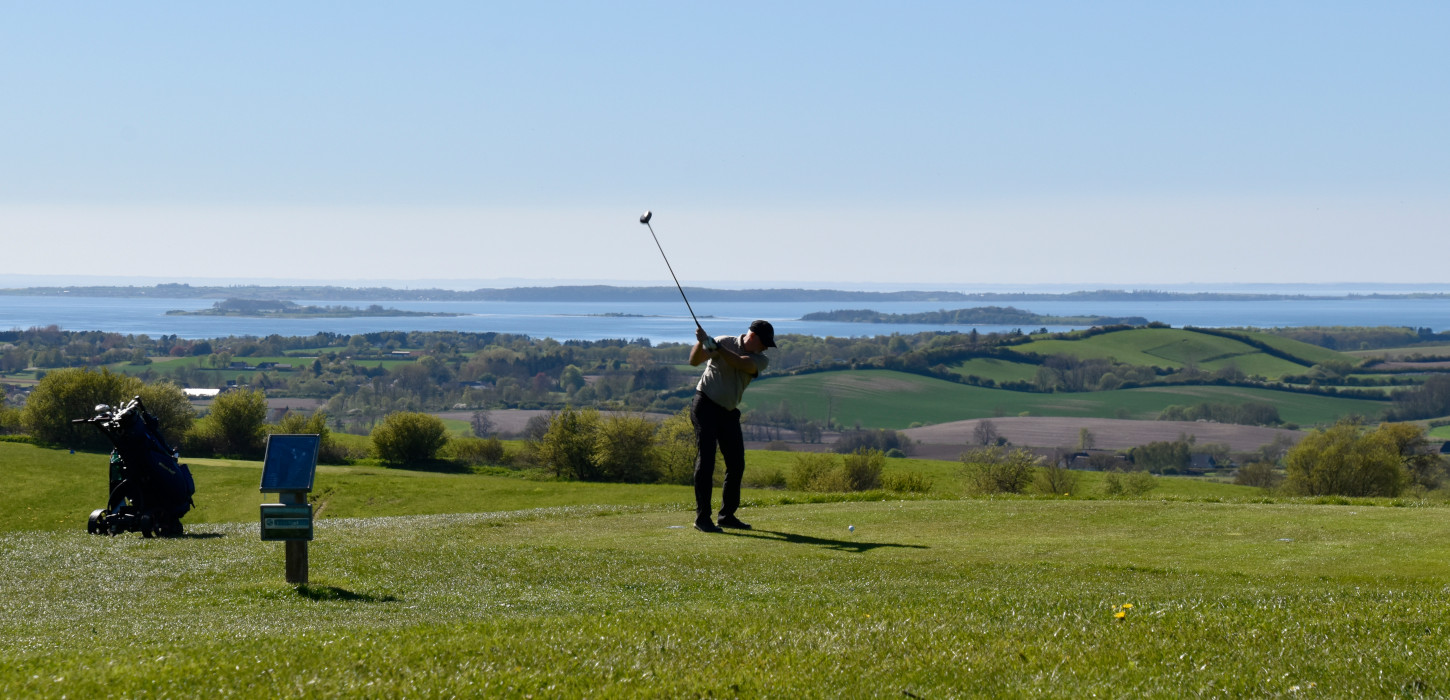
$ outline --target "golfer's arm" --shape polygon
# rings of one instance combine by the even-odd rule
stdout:
[[[692,366],[698,366],[707,361],[710,357],[709,352],[705,350],[698,341],[691,349],[689,357],[689,364]]]
[[[722,347],[716,351],[715,356],[721,358],[729,365],[736,370],[750,374],[752,377],[757,375],[758,371],[755,363],[743,355],[737,354]]]

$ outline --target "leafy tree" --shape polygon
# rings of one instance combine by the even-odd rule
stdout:
[[[261,390],[236,390],[221,393],[215,399],[200,431],[214,450],[220,454],[244,456],[255,456],[261,453],[267,409],[265,397]]]
[[[601,420],[595,435],[592,457],[598,480],[624,482],[651,482],[657,479],[660,471],[656,465],[655,440],[657,426],[647,418],[637,415],[612,415]]]
[[[428,462],[434,460],[447,442],[446,426],[438,417],[419,412],[397,412],[388,415],[370,434],[374,449],[383,462],[393,465]]]
[[[688,409],[683,409],[666,419],[658,428],[656,435],[656,455],[660,482],[665,483],[687,485],[693,483],[693,473],[696,450],[693,425],[691,421]]]
[[[1366,433],[1357,421],[1342,420],[1327,429],[1314,431],[1288,452],[1285,458],[1286,475],[1285,488],[1291,493],[1305,495],[1398,496],[1411,477],[1403,464],[1400,446],[1396,441],[1395,431],[1385,427]]]
[[[1133,448],[1129,453],[1129,458],[1138,469],[1164,473],[1174,473],[1186,468],[1190,463],[1192,441],[1181,437],[1177,440],[1153,442]]]
[[[159,382],[144,384],[136,390],[147,410],[156,418],[163,437],[174,447],[179,447],[187,434],[192,428],[195,418],[195,409],[181,388],[169,380],[164,380]]]
[[[1079,429],[1079,450],[1089,450],[1093,449],[1096,443],[1095,436],[1088,428],[1084,427]]]
[[[563,479],[594,480],[598,475],[594,462],[595,441],[601,420],[599,412],[594,409],[577,410],[567,407],[549,421],[547,430],[534,446],[538,461],[550,472]]]
[[[42,442],[92,449],[109,449],[110,443],[100,432],[88,426],[71,425],[72,419],[93,417],[95,406],[102,404],[117,406],[140,393],[144,384],[138,379],[103,369],[97,372],[86,369],[68,368],[48,373],[38,384],[27,399],[22,418],[25,428],[33,437]]]
[[[1032,478],[1034,469],[1041,464],[1041,458],[1026,449],[1019,448],[1009,451],[999,445],[971,450],[961,455],[962,471],[966,481],[974,492],[981,494],[1008,493],[1020,493]]]

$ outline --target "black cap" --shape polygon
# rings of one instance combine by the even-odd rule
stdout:
[[[772,348],[777,347],[774,338],[774,330],[772,324],[764,320],[755,320],[749,325],[749,330],[755,333],[762,341],[765,347]]]

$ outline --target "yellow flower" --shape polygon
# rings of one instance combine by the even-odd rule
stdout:
[[[1126,603],[1121,606],[1122,609],[1127,610],[1132,609],[1134,606],[1130,603]]]
[[[1126,611],[1120,610],[1114,614],[1115,618],[1120,620],[1126,618]]]

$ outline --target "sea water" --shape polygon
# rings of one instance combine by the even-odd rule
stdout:
[[[368,307],[371,303],[402,310],[463,314],[449,317],[268,318],[167,315],[168,310],[194,311],[211,308],[214,299],[179,299],[0,295],[0,330],[55,326],[70,331],[96,330],[126,334],[173,335],[188,339],[233,336],[307,336],[321,331],[348,334],[388,331],[453,331],[511,333],[558,340],[647,339],[654,343],[692,342],[694,324],[682,302],[336,301],[294,300],[301,305]],[[778,334],[855,337],[937,331],[982,332],[1035,331],[1039,326],[915,324],[873,324],[799,320],[810,312],[866,308],[885,313],[909,313],[992,305],[1011,306],[1044,315],[1130,317],[1137,316],[1179,327],[1399,326],[1450,331],[1450,299],[1416,298],[1341,298],[1252,301],[1100,301],[928,302],[766,302],[702,301],[693,305],[701,324],[713,334],[741,333],[756,317],[772,321]],[[1078,326],[1046,326],[1051,331],[1070,330]]]

